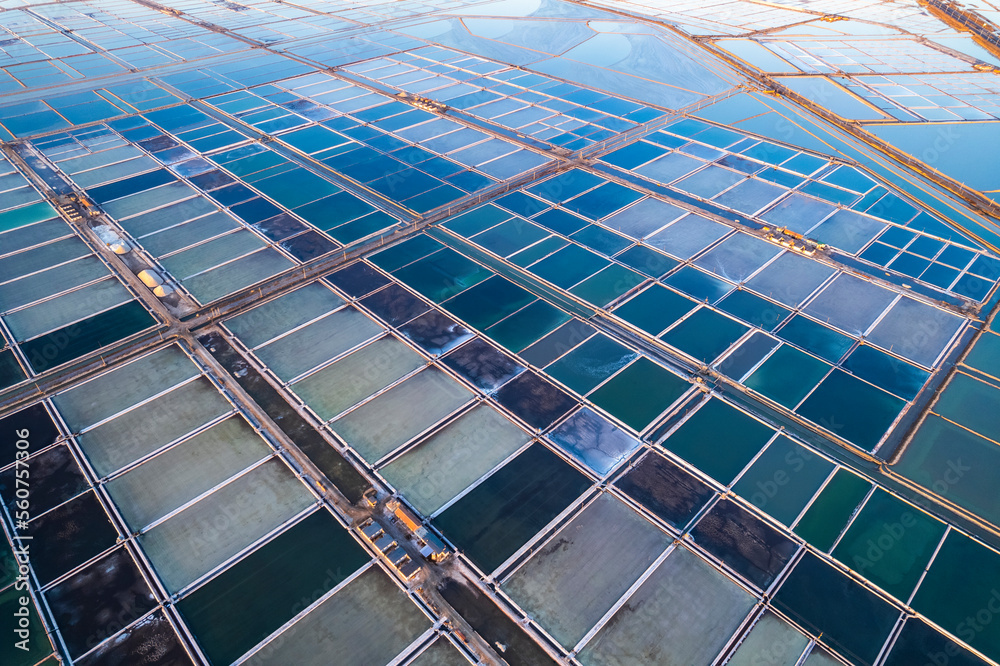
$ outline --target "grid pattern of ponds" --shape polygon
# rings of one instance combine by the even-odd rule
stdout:
[[[7,9],[0,30],[3,39],[0,90],[9,93],[95,78],[128,73],[132,69],[148,69],[219,54],[244,50],[249,47],[232,38],[132,2],[113,0],[109,2],[90,2]]]
[[[57,134],[33,144],[60,168],[197,300],[208,302],[395,225],[399,221],[318,174],[261,145],[188,106],[183,113],[176,108],[163,115],[151,114],[71,134]]]
[[[844,83],[847,88],[902,121],[995,120],[1000,118],[1000,87],[994,74],[929,75],[858,77]]]
[[[653,182],[742,213],[832,247],[838,251],[946,291],[975,300],[983,300],[998,277],[994,258],[981,250],[982,246],[952,229],[932,215],[917,208],[858,169],[836,163],[823,156],[778,145],[697,120],[682,120],[627,146],[601,157],[602,161]],[[655,234],[645,239],[656,246]],[[658,227],[638,231],[657,232]]]
[[[612,314],[697,363],[713,364],[725,375],[773,401],[833,431],[866,450],[875,450],[884,433],[913,398],[966,325],[962,315],[914,298],[902,288],[871,281],[878,273],[848,271],[699,214],[582,171],[571,171],[527,189],[542,200],[517,192],[449,221],[442,226],[552,285]],[[444,261],[433,254],[421,262],[431,267]],[[485,297],[492,292],[484,285],[475,287]],[[505,212],[500,206],[521,211],[521,215]],[[560,206],[552,209],[546,197]],[[845,398],[857,395],[857,404]]]
[[[244,92],[207,99],[208,103],[302,152],[340,174],[419,214],[451,203],[478,190],[548,163],[549,159],[516,144],[342,80],[321,74],[280,81]]]
[[[861,74],[868,73],[893,73],[951,71],[961,71],[969,69],[967,63],[933,48],[907,41],[897,42],[890,40],[870,40],[797,41],[793,43],[782,41],[768,41],[764,43],[770,51],[789,62],[802,72],[825,73],[840,72]]]
[[[548,77],[519,70],[450,50],[427,48],[374,60],[344,68],[364,78],[409,94],[429,98],[520,134],[571,150],[581,149],[664,115],[662,111]]]
[[[428,237],[417,237],[231,319],[226,324],[277,381],[287,386],[340,439],[483,573],[550,638],[584,663],[626,663],[640,655],[682,654],[680,663],[710,663],[755,622],[744,642],[776,635],[794,660],[810,649],[818,656],[824,650],[770,611],[761,594],[777,591],[770,606],[808,631],[822,632],[827,646],[856,663],[873,663],[914,597],[924,571],[939,548],[971,548],[967,537],[809,445],[756,419],[722,395],[693,389],[690,380],[589,324]],[[926,622],[910,619],[895,642],[901,654],[935,637]],[[650,632],[694,594],[700,601],[674,620],[685,628],[649,643]],[[863,635],[837,623],[836,614],[848,609],[869,614],[875,625]],[[845,596],[845,607],[814,613],[810,600],[837,589]],[[873,540],[905,523],[905,534],[884,553],[866,553]],[[876,595],[819,559],[824,553],[882,590]],[[650,594],[655,611],[633,610]],[[691,630],[696,616],[709,628]],[[967,594],[975,596],[972,581],[963,581]],[[727,487],[740,499],[719,497]],[[977,556],[996,557],[982,546]],[[729,579],[712,572],[720,564]],[[330,340],[319,348],[308,340]],[[944,570],[931,568],[930,581]],[[446,265],[451,279],[439,277]]]
[[[997,409],[1000,405],[997,226],[967,201],[950,197],[928,170],[909,173],[827,118],[851,119],[950,176],[960,148],[922,159],[916,129],[977,138],[988,155],[995,113],[994,55],[916,5],[867,1],[714,2],[414,1],[377,3],[201,0],[38,3],[5,1],[0,15],[0,183],[0,432],[30,431],[31,521],[18,527],[16,443],[0,434],[0,500],[6,537],[32,535],[28,651],[0,645],[0,664],[55,664],[470,664],[489,651],[512,664],[752,664],[897,666],[1000,663],[1000,641],[991,629],[1000,587]],[[828,112],[823,116],[761,90],[725,60],[733,57]],[[0,547],[0,617],[20,605],[14,550]],[[179,294],[139,293],[138,268],[149,265]],[[993,170],[979,169],[967,186],[996,199]],[[105,239],[129,243],[118,259]]]
[[[714,41],[715,46],[760,73],[778,77],[774,80],[835,116],[864,123],[866,132],[953,180],[951,186],[983,194],[991,202],[996,201],[1000,185],[979,160],[967,158],[985,149],[990,153],[996,137],[997,90],[994,81],[1000,58],[967,33],[944,29],[945,24],[925,13],[932,21],[913,25],[888,21],[910,33],[905,34],[893,28],[844,20],[843,34],[837,35],[841,20],[825,25],[818,20],[738,39],[725,38]],[[956,125],[935,125],[952,121]]]
[[[0,309],[4,349],[0,353],[0,387],[4,388],[156,325],[156,321],[108,266],[57,212],[8,159],[0,157],[0,207]]]
[[[740,35],[762,31],[800,35],[845,36],[899,34],[898,30],[890,26],[921,34],[950,33],[948,26],[916,6],[905,3],[886,3],[870,0],[844,3],[837,0],[803,1],[786,0],[777,5],[737,0],[722,0],[706,4],[690,0],[675,2],[668,0],[617,0],[612,3],[601,3],[647,16],[656,16],[669,20],[691,35]],[[835,16],[853,19],[848,22],[820,22],[823,16]]]
[[[265,640],[288,622],[300,633],[325,640],[352,641],[356,628],[349,619],[332,632],[327,624],[309,626],[316,614],[348,612],[362,603],[373,607],[365,617],[366,631],[378,632],[383,638],[352,647],[360,663],[371,659],[389,661],[430,628],[431,621],[326,508],[318,507],[315,491],[203,371],[177,346],[168,346],[5,418],[3,426],[31,430],[34,512],[30,529],[42,546],[32,564],[40,602],[60,629],[59,646],[75,663],[98,664],[109,658],[141,659],[151,642],[169,663],[191,663],[193,657],[225,664],[256,646],[257,656],[281,650]],[[266,599],[256,593],[255,575],[280,575],[287,558],[296,560],[296,571],[284,586]],[[13,508],[15,473],[9,466],[0,475],[0,494],[9,510]],[[52,649],[35,639],[28,659],[38,661]],[[178,636],[197,634],[200,657]],[[105,640],[127,626],[118,640]]]
[[[969,510],[995,521],[1000,515],[987,478],[994,465],[1000,431],[989,414],[1000,399],[998,353],[1000,338],[993,329],[987,329],[981,335],[944,387],[909,446],[895,464],[895,470],[936,494],[944,496]],[[937,476],[933,470],[951,460],[949,482]],[[969,461],[985,461],[982,465],[970,466]]]

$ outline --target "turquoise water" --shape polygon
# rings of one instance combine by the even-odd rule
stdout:
[[[861,664],[874,664],[883,644],[900,615],[900,611],[840,572],[826,564],[814,555],[808,553],[791,574],[776,596],[775,603],[778,608],[812,631],[823,634],[828,645],[853,662]]]
[[[212,664],[227,664],[268,635],[321,595],[344,580],[369,558],[363,550],[325,510],[320,510],[282,534],[183,600],[178,606]],[[259,595],[257,580],[279,575],[286,582],[270,595]]]
[[[333,493],[351,520],[364,520],[371,483],[400,498],[489,580],[450,568],[436,586],[492,650],[509,663],[548,663],[538,632],[553,638],[547,650],[586,664],[831,663],[976,663],[962,642],[996,659],[1000,649],[989,632],[967,632],[995,581],[996,466],[997,336],[989,329],[952,373],[976,327],[989,327],[1000,271],[995,226],[972,206],[996,198],[987,135],[997,121],[995,76],[933,43],[985,58],[932,15],[830,5],[846,22],[776,6],[666,7],[657,22],[641,19],[648,7],[521,0],[486,3],[367,4],[360,8],[186,5],[179,16],[111,6],[86,17],[92,50],[58,32],[81,23],[71,7],[47,15],[53,31],[25,32],[14,9],[0,15],[12,38],[0,67],[0,136],[29,135],[0,156],[0,316],[0,403],[7,405],[0,426],[32,430],[32,531],[44,547],[32,562],[51,610],[39,618],[79,664],[163,660],[185,660],[193,639],[213,663],[232,663],[336,584],[347,583],[248,662],[454,663],[462,638],[432,606],[421,607],[386,560],[376,562],[302,484]],[[202,306],[196,333],[222,369],[173,345],[132,362],[117,347],[129,336],[157,346],[156,320],[140,302],[100,299],[103,264],[34,186],[30,171],[55,192],[86,196],[181,291],[163,302],[180,313]],[[276,425],[311,462],[302,480],[283,472],[290,500],[227,507],[225,498],[281,465],[261,427]],[[836,127],[788,99],[764,94],[770,75],[859,127]],[[868,130],[925,163],[908,171],[853,134]],[[199,549],[184,545],[195,515],[229,523]],[[1,437],[0,494],[10,507],[15,446]],[[721,47],[761,73],[750,91],[744,74],[716,55]],[[815,252],[774,233],[776,226],[828,245]],[[181,590],[172,611],[156,607],[152,589]],[[138,547],[154,564],[141,574],[131,558]],[[103,619],[122,598],[129,608],[115,623]],[[146,41],[157,32],[157,45],[121,48],[121,39]]]
[[[142,304],[133,301],[21,344],[21,348],[35,372],[40,372],[69,361],[153,326],[156,322]]]
[[[545,448],[536,444],[495,473],[436,518],[435,523],[475,564],[485,571],[491,571],[500,565],[547,523],[580,495],[591,482]]]
[[[707,402],[675,431],[662,445],[666,448],[697,467],[721,483],[729,483],[744,466],[757,454],[774,432],[770,428],[724,402],[714,399]]]

